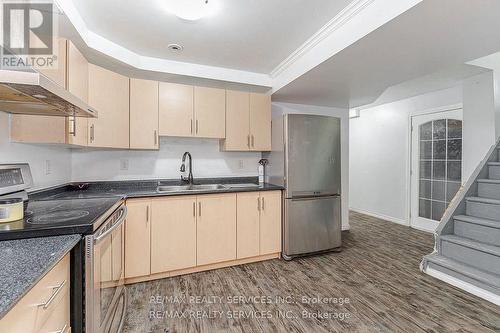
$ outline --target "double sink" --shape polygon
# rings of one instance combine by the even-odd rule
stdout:
[[[240,188],[252,188],[259,187],[259,184],[249,183],[244,183],[240,184],[197,184],[175,185],[163,185],[159,184],[156,190],[160,193],[169,192],[192,192],[215,191],[221,191]]]

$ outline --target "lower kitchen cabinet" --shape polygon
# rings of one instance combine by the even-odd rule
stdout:
[[[126,201],[128,211],[125,226],[125,278],[132,278],[150,275],[151,271],[150,261],[151,251],[151,206],[152,204],[151,199],[135,199]]]
[[[259,192],[249,192],[245,193],[237,193],[237,258],[240,259],[251,257],[258,256],[260,252],[259,246],[260,230],[260,196]]]
[[[237,198],[237,258],[240,259],[281,252],[281,192],[258,192],[238,193]]]
[[[151,248],[151,274],[160,273],[192,267],[196,266],[196,196],[182,196],[178,197],[166,197],[152,200]]]
[[[127,199],[128,214],[125,226],[125,273],[126,283],[133,283],[239,264],[277,258],[281,251],[281,191],[264,192],[220,193],[215,194],[168,196],[148,199]]]
[[[260,195],[261,200],[260,211],[260,255],[264,255],[279,252],[281,252],[281,206],[282,202],[281,197],[281,193],[277,191],[272,191],[268,192],[261,192]]]
[[[197,197],[197,265],[203,265],[236,259],[236,194],[212,194]]]
[[[19,301],[0,321],[0,332],[16,333],[67,332],[71,331],[70,324],[70,255],[68,254],[62,259],[38,282]]]

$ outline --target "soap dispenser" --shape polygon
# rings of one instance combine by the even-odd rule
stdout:
[[[265,171],[266,165],[270,162],[266,159],[261,159],[259,162],[258,172],[258,176],[259,184],[263,184],[265,181]]]

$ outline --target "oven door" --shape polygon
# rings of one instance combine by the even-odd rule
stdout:
[[[86,332],[101,333],[116,333],[109,330],[112,325],[112,321],[118,319],[115,318],[116,308],[119,304],[125,290],[124,285],[124,226],[123,222],[126,216],[126,206],[121,206],[103,225],[92,238],[92,262],[86,265],[86,270],[90,268],[91,272],[86,271],[88,277],[90,277],[90,281],[86,281]],[[124,318],[117,318],[121,320]]]

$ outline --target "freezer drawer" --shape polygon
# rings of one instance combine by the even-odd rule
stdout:
[[[291,257],[294,256],[337,248],[341,246],[341,200],[339,196],[331,196],[327,197],[317,197],[294,199],[285,199],[284,247],[284,255]]]

